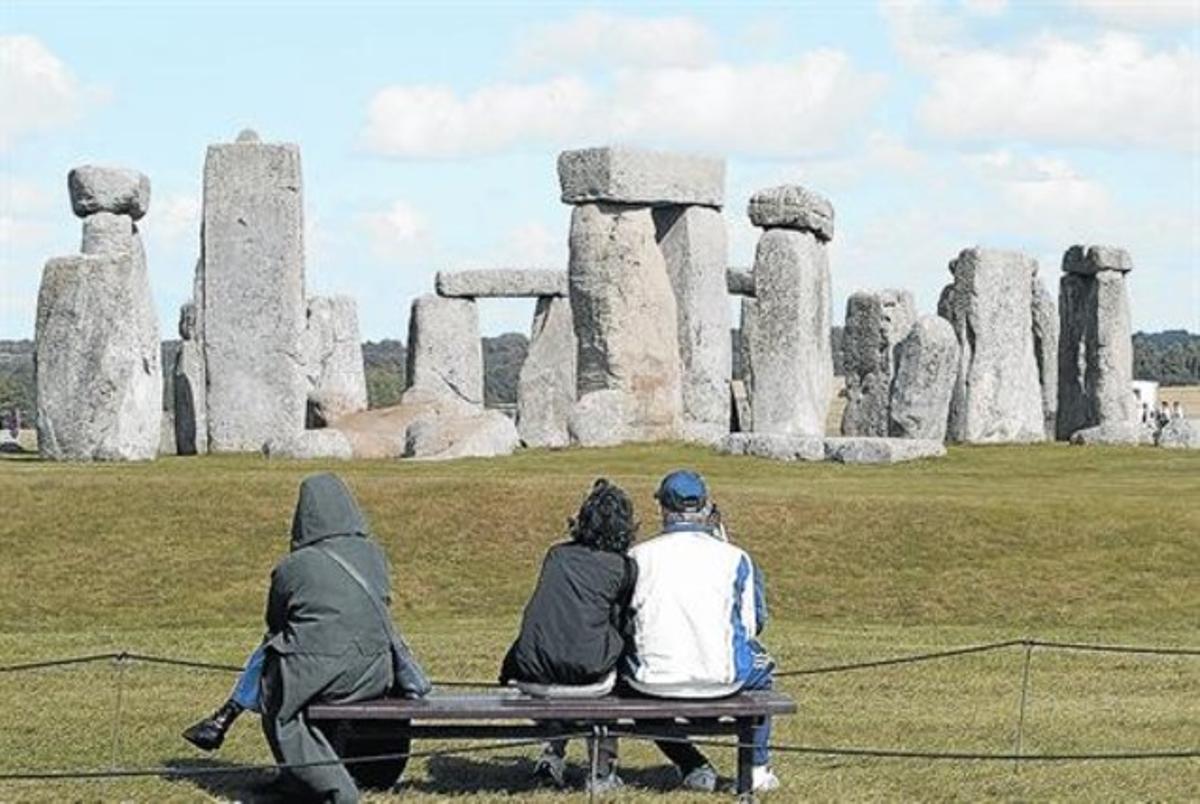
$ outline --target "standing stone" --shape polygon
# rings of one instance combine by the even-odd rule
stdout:
[[[136,229],[132,219],[127,215],[109,212],[96,212],[84,218],[82,232],[81,253],[86,254],[108,253],[133,249],[133,239]]]
[[[726,288],[728,293],[733,295],[753,297],[755,293],[754,280],[752,270],[747,268],[729,268],[726,273]]]
[[[569,299],[556,297],[542,297],[537,300],[528,353],[519,373],[517,396],[517,426],[521,440],[527,447],[566,447],[569,443],[568,423],[576,392],[576,343]]]
[[[663,253],[676,302],[677,332],[681,362],[682,402],[682,436],[688,440],[715,443],[729,432],[731,363],[730,320],[727,292],[727,234],[720,211],[709,207],[691,206],[659,208],[654,214],[660,248]]]
[[[53,460],[151,460],[157,455],[161,438],[162,388],[159,335],[142,244],[129,217],[123,214],[97,219],[97,215],[126,209],[143,215],[149,195],[149,181],[139,173],[101,168],[82,168],[72,172],[69,183],[76,214],[92,216],[85,224],[84,240],[91,253],[52,259],[45,266],[38,298],[35,355],[39,450],[43,457]],[[128,203],[130,186],[136,189],[141,207]],[[99,231],[128,233],[115,237],[99,236]]]
[[[366,410],[368,402],[364,363],[355,302],[350,296],[313,297],[308,300],[307,325],[303,345],[308,386],[307,423],[310,427],[324,427],[350,413]]]
[[[831,310],[829,263],[825,247],[812,232],[772,228],[762,234],[757,245],[754,272],[756,292],[752,329],[748,338],[750,353],[751,403],[754,432],[821,436],[825,434],[827,412],[833,385],[832,354],[830,338]]]
[[[194,303],[187,303],[181,307],[179,323],[180,347],[173,369],[175,445],[178,455],[206,454],[208,450],[207,412],[205,398],[206,383],[203,347],[198,339],[197,308]]]
[[[210,146],[205,161],[202,242],[203,275],[198,300],[207,375],[207,416],[211,451],[259,451],[266,441],[291,437],[304,429],[307,391],[300,340],[305,328],[305,312],[302,191],[299,148],[292,144],[267,144],[249,140]]]
[[[1060,327],[1057,304],[1039,277],[1035,275],[1033,280],[1032,301],[1033,344],[1038,369],[1041,392],[1045,434],[1048,439],[1055,439],[1058,401],[1058,343]]]
[[[1057,438],[1066,439],[1077,430],[1103,425],[1137,421],[1138,411],[1132,388],[1132,340],[1129,305],[1125,285],[1125,274],[1133,268],[1128,253],[1119,248],[1072,246],[1064,256],[1059,298],[1060,330],[1058,360],[1059,376],[1058,389]]]
[[[936,316],[922,316],[913,325],[908,334],[896,347],[896,366],[891,390],[889,435],[894,437],[945,441],[948,416],[958,366],[959,346],[953,327],[944,319]]]
[[[888,289],[878,292],[857,292],[848,297],[843,338],[843,361],[846,401],[841,424],[841,433],[846,436],[887,436],[889,432],[891,390],[896,360],[895,353],[897,345],[908,335],[916,316],[912,295],[907,291]]]
[[[681,377],[676,305],[666,263],[656,241],[656,230],[651,208],[587,202],[574,208],[571,219],[569,273],[570,298],[577,344],[577,402],[569,423],[573,440],[586,446],[613,443],[670,439],[678,435],[681,421]]]
[[[483,365],[477,306],[474,300],[423,295],[413,300],[409,322],[409,337],[407,357],[407,398],[412,390],[426,392],[437,398],[474,409],[481,409],[483,405]]]
[[[1036,442],[1045,438],[1039,373],[1033,347],[1032,286],[1038,263],[1019,252],[974,248],[963,250],[949,265],[955,281],[943,292],[938,311],[954,328],[960,347],[959,364],[949,418],[948,437],[954,441],[968,443]]]

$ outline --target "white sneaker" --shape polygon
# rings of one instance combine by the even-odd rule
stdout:
[[[752,792],[768,792],[776,790],[780,785],[779,779],[773,772],[769,766],[763,765],[752,767]]]
[[[718,774],[712,766],[706,763],[693,769],[681,779],[681,787],[689,791],[710,793],[715,792],[718,780]]]

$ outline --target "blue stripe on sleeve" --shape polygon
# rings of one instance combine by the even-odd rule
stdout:
[[[743,555],[739,562],[733,590],[731,617],[733,643],[732,648],[736,682],[743,682],[748,678],[753,666],[753,658],[746,627],[741,615],[741,605],[751,573],[751,565],[749,559]]]

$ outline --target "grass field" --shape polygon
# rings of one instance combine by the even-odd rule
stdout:
[[[501,460],[444,463],[358,462],[339,465],[393,559],[396,619],[437,679],[490,679],[511,639],[544,549],[562,534],[565,521],[594,477],[607,475],[631,490],[648,534],[653,531],[652,489],[663,472],[686,463],[705,473],[737,539],[766,569],[773,615],[765,639],[784,670],[1018,637],[1185,646],[1200,646],[1200,455],[1149,449],[1042,447],[953,448],[945,460],[892,467],[775,464],[680,446],[532,452]],[[167,458],[150,465],[74,466],[17,458],[0,460],[0,664],[117,649],[237,664],[258,638],[269,570],[283,549],[297,482],[321,466],[239,457]],[[17,770],[259,762],[270,759],[253,716],[245,717],[215,760],[191,751],[177,733],[222,700],[232,679],[224,673],[135,664],[122,671],[102,663],[0,676],[0,774]],[[800,715],[779,720],[774,741],[781,744],[1007,752],[1014,746],[1023,654],[1014,648],[930,663],[784,680],[780,686],[800,700]],[[1200,659],[1039,651],[1033,653],[1023,739],[1025,753],[1192,749],[1200,745]],[[1200,760],[1034,764],[838,759],[779,753],[773,760],[785,784],[773,800],[962,799],[1200,799]],[[373,800],[579,800],[582,794],[534,792],[527,784],[533,749],[507,749],[494,756],[441,757],[411,764],[400,794]],[[197,800],[244,795],[250,774],[216,780],[0,783],[0,800]],[[634,787],[619,801],[680,800],[658,754],[630,742],[622,749],[622,774]],[[733,770],[729,750],[712,751],[722,771]],[[577,777],[583,774],[583,746],[573,746]]]

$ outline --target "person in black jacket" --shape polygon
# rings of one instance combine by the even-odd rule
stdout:
[[[606,695],[613,687],[617,663],[625,651],[626,612],[636,580],[636,564],[625,556],[638,530],[632,504],[624,490],[602,478],[595,481],[592,490],[569,525],[570,541],[549,548],[534,591],[525,609],[518,637],[504,658],[500,673],[500,684],[538,685],[544,694]],[[596,753],[598,774],[587,783],[595,793],[623,786],[615,771],[616,739],[606,738],[589,747]],[[535,774],[562,787],[564,782],[566,740],[549,741],[535,767]]]

